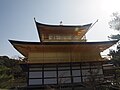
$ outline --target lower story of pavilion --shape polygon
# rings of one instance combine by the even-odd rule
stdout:
[[[41,90],[45,89],[49,90],[53,88],[55,89],[66,90],[82,90],[82,88],[88,87],[92,85],[93,83],[97,86],[99,84],[105,83],[104,82],[106,77],[106,79],[108,79],[112,78],[114,74],[114,69],[112,64],[108,64],[108,62],[104,61],[95,61],[91,62],[78,62],[60,63],[33,63],[21,64],[21,66],[27,73],[27,88],[32,89],[36,89],[34,88]],[[90,90],[90,89],[91,88],[87,89]]]

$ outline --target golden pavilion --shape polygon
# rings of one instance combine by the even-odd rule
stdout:
[[[107,49],[119,41],[117,40],[112,41],[92,42],[87,42],[86,38],[86,34],[91,27],[92,23],[84,25],[61,25],[63,24],[57,25],[51,25],[40,23],[35,20],[35,22],[37,29],[40,41],[38,42],[31,42],[21,41],[9,40],[13,47],[25,57],[27,58],[27,62],[21,64],[23,68],[27,73],[27,87],[30,88],[43,88],[41,89],[48,87],[61,88],[61,90],[77,90],[81,88],[84,83],[89,82],[89,78],[91,75],[90,71],[91,72],[99,71],[98,72],[97,74],[99,81],[104,79],[101,76],[105,74],[104,70],[106,66],[105,65],[107,61],[101,57],[100,53]]]

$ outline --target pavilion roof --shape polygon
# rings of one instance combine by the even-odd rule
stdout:
[[[41,51],[44,47],[47,51],[51,52],[53,51],[54,53],[54,49],[56,52],[57,50],[60,51],[60,50],[68,52],[67,50],[70,49],[76,52],[80,52],[82,53],[87,52],[92,53],[99,52],[99,53],[105,50],[114,44],[118,42],[118,40],[111,41],[95,42],[29,42],[21,41],[9,40],[10,42],[16,50],[17,50],[23,55],[26,57],[28,57],[28,53],[31,52],[41,52]]]

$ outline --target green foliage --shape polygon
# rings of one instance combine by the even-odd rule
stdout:
[[[120,48],[118,44],[117,49],[118,50],[110,50],[109,55],[113,57],[112,58],[111,60],[114,65],[118,67],[120,67]]]
[[[10,75],[10,68],[8,68],[5,66],[0,66],[0,88],[9,88],[10,87],[9,84],[10,86],[9,82],[12,80],[13,76],[14,75]]]
[[[19,83],[24,82],[25,82],[26,79],[24,75],[25,74],[22,70],[19,64],[19,61],[14,59],[10,59],[6,56],[0,56],[0,88],[8,89],[14,87],[19,86]]]
[[[116,12],[112,14],[112,19],[113,20],[109,21],[109,24],[110,28],[115,30],[120,31],[120,16],[118,12]]]
[[[112,79],[111,88],[113,88],[115,90],[120,90],[120,43],[118,43],[116,50],[110,50],[109,55],[112,56],[111,62],[116,66],[115,72],[115,76],[113,80]],[[113,13],[112,18],[113,19],[109,22],[110,28],[115,30],[119,31],[119,33],[116,35],[112,35],[108,38],[115,40],[113,39],[117,39],[120,40],[120,15],[119,13]]]
[[[114,29],[115,30],[120,31],[120,14],[117,12],[112,14],[112,18],[110,22],[109,20],[109,24],[110,28]],[[109,55],[112,56],[112,63],[117,66],[120,66],[120,44],[118,44],[117,49],[118,50],[110,50]],[[116,34],[118,35],[112,35],[108,38],[115,40],[113,39],[117,39],[120,40],[120,34]]]
[[[111,21],[108,22],[108,25],[109,23],[110,28],[116,30],[120,32],[120,15],[117,11],[116,13],[113,13],[112,16]],[[120,41],[120,34],[116,34],[118,35],[112,35],[108,38],[111,39],[119,39]]]
[[[113,35],[109,36],[109,39],[116,39],[120,40],[120,34],[116,34],[118,35]]]

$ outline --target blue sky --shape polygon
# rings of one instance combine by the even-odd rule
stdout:
[[[88,31],[87,35],[86,33],[88,41],[104,41],[108,40],[108,36],[114,33],[114,31],[110,29],[109,28],[108,23],[110,19],[110,15],[114,12],[119,11],[120,9],[119,5],[120,1],[118,0],[0,0],[0,55],[7,55],[11,57],[12,57],[16,55],[20,55],[12,46],[9,42],[8,40],[11,39],[16,40],[35,41],[39,41],[39,40],[36,28],[34,21],[34,17],[35,17],[37,21],[48,24],[59,24],[61,20],[63,23],[63,25],[81,25],[90,23],[94,23],[98,18],[99,20],[90,31]]]

